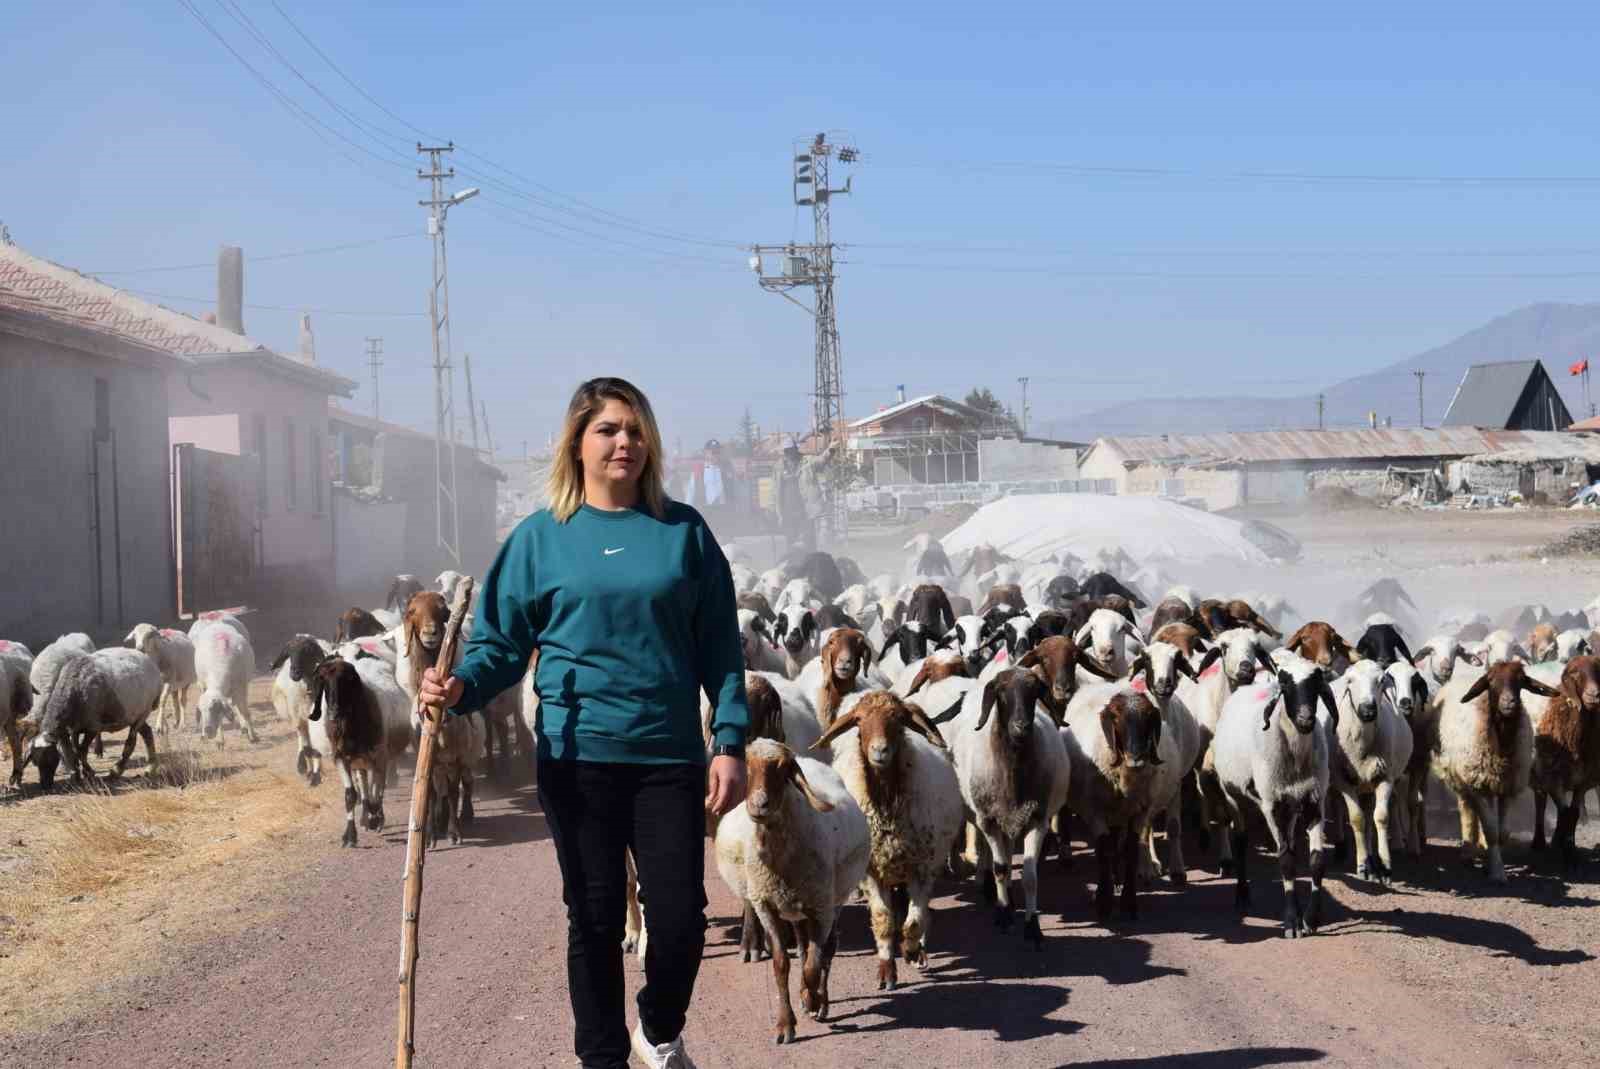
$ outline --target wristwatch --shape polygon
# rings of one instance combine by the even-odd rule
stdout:
[[[743,761],[745,750],[744,744],[718,744],[711,751],[712,757],[732,757]]]

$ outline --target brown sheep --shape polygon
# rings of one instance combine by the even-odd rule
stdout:
[[[1580,802],[1586,792],[1600,785],[1600,658],[1586,655],[1573,658],[1563,669],[1559,691],[1548,703],[1535,728],[1531,778],[1535,801],[1535,831],[1533,849],[1545,848],[1544,811],[1547,796],[1556,801],[1557,820],[1552,842],[1560,850],[1563,869],[1572,869],[1577,863],[1576,831]]]
[[[1066,636],[1055,636],[1044,639],[1017,662],[1017,668],[1032,671],[1045,686],[1039,700],[1058,727],[1063,723],[1067,706],[1078,688],[1077,669],[1081,667],[1084,671],[1109,681],[1116,681],[1117,677],[1099,665],[1090,657],[1084,657],[1072,639]]]
[[[1545,622],[1535,626],[1529,634],[1526,645],[1534,663],[1539,663],[1556,660],[1558,631],[1552,623]]]
[[[830,634],[820,653],[821,680],[816,699],[816,710],[819,723],[824,732],[829,729],[844,697],[855,690],[858,682],[870,663],[871,649],[863,632],[849,628],[838,628]]]
[[[977,616],[986,616],[990,610],[998,606],[1008,605],[1019,611],[1026,609],[1026,601],[1020,586],[1016,584],[999,584],[990,588],[976,611]]]
[[[756,612],[760,618],[768,623],[776,621],[776,616],[764,594],[757,591],[748,591],[738,595],[736,601],[737,608],[750,610]]]
[[[1170,624],[1184,624],[1199,633],[1195,626],[1196,614],[1183,599],[1175,597],[1167,597],[1156,606],[1150,626],[1152,632],[1158,632]]]
[[[387,629],[372,613],[358,607],[351,607],[339,617],[336,627],[336,644],[364,637],[382,635]]]
[[[1330,625],[1322,621],[1313,621],[1305,624],[1293,633],[1285,644],[1285,648],[1322,667],[1340,676],[1359,657],[1344,638]]]
[[[933,684],[953,676],[972,678],[972,673],[965,659],[959,656],[930,656],[922,661],[906,692],[908,698],[923,686]]]
[[[1178,647],[1185,657],[1191,659],[1205,652],[1205,644],[1198,629],[1186,622],[1174,622],[1155,629],[1151,642],[1165,642]]]

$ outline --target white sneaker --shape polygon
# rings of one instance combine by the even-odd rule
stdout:
[[[642,1025],[636,1024],[631,1036],[632,1052],[650,1069],[697,1069],[686,1052],[681,1035],[669,1043],[658,1045],[652,1045],[643,1032]]]

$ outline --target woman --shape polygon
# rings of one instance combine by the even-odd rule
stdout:
[[[698,512],[665,498],[660,435],[647,398],[623,379],[605,377],[582,383],[571,400],[549,479],[549,507],[525,519],[508,538],[484,580],[475,631],[455,674],[442,680],[430,669],[420,690],[424,701],[466,711],[519,681],[537,648],[538,793],[559,861],[569,919],[568,974],[577,1055],[586,1069],[622,1069],[631,1048],[624,1003],[625,849],[635,857],[649,939],[632,1049],[648,1066],[692,1069],[681,1035],[704,942],[704,811],[726,814],[744,795],[743,747],[748,721],[734,591],[728,563]],[[700,719],[701,687],[715,706],[710,774]]]

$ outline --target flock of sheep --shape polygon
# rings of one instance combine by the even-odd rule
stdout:
[[[1073,836],[1095,849],[1097,918],[1137,917],[1138,889],[1159,877],[1185,882],[1182,828],[1190,825],[1222,873],[1235,875],[1237,908],[1251,907],[1251,829],[1265,826],[1280,867],[1283,936],[1294,939],[1317,930],[1330,839],[1354,839],[1356,874],[1376,885],[1388,884],[1396,868],[1391,840],[1416,857],[1426,838],[1424,794],[1430,773],[1458,798],[1466,859],[1485,853],[1488,880],[1505,882],[1506,807],[1531,785],[1537,805],[1535,848],[1544,848],[1544,801],[1556,802],[1555,861],[1564,871],[1579,863],[1575,834],[1584,793],[1600,789],[1600,659],[1591,654],[1600,603],[1567,614],[1520,606],[1499,627],[1482,615],[1444,621],[1434,637],[1412,650],[1415,605],[1394,579],[1376,582],[1337,615],[1354,623],[1352,643],[1326,620],[1306,620],[1284,638],[1292,608],[1279,596],[1208,597],[1120,554],[1023,562],[983,545],[952,560],[934,539],[919,537],[902,573],[867,578],[852,561],[816,553],[761,574],[734,560],[752,715],[748,798],[715,828],[717,869],[745,906],[744,959],[791,947],[802,962],[802,1005],[815,1020],[825,1019],[838,912],[860,887],[869,906],[881,989],[894,989],[898,959],[920,968],[928,961],[930,885],[942,872],[972,870],[1001,930],[1013,927],[1012,858],[1021,853],[1022,940],[1041,947],[1037,869],[1052,840],[1065,858]],[[796,1021],[788,993],[788,953],[771,953],[779,998],[776,1042],[793,1041]],[[1297,837],[1308,837],[1310,896],[1297,891]]]
[[[1137,917],[1139,888],[1161,877],[1184,883],[1183,828],[1235,883],[1238,908],[1251,906],[1251,829],[1265,826],[1281,869],[1283,935],[1293,939],[1318,929],[1329,839],[1353,840],[1357,875],[1382,885],[1396,872],[1394,845],[1416,857],[1426,839],[1424,793],[1430,774],[1457,796],[1467,859],[1483,851],[1488,880],[1503,883],[1508,805],[1531,786],[1536,800],[1535,848],[1545,847],[1545,801],[1555,801],[1554,862],[1567,870],[1579,862],[1575,833],[1585,792],[1600,788],[1600,658],[1593,655],[1600,602],[1566,614],[1526,605],[1500,624],[1477,615],[1449,620],[1413,651],[1414,605],[1394,580],[1380,580],[1339,613],[1355,642],[1324,620],[1306,620],[1284,638],[1293,609],[1279,596],[1209,597],[1119,553],[1022,562],[983,545],[952,560],[935,540],[920,535],[901,574],[867,578],[851,559],[811,552],[760,574],[730,545],[751,713],[747,799],[712,828],[718,873],[744,904],[743,957],[770,956],[779,992],[778,1043],[796,1036],[788,980],[790,948],[801,961],[804,1010],[823,1021],[840,909],[859,892],[869,906],[881,990],[895,989],[899,962],[926,967],[932,885],[944,872],[972,870],[1001,930],[1020,924],[1023,944],[1041,948],[1038,866],[1052,843],[1064,858],[1075,836],[1095,849],[1097,918]],[[21,644],[0,640],[0,719],[13,752],[13,787],[31,763],[48,789],[62,759],[76,781],[92,776],[87,757],[105,733],[128,732],[112,777],[121,775],[140,738],[156,766],[155,733],[182,729],[197,686],[192,725],[210,739],[230,723],[254,740],[246,691],[257,666],[248,628],[235,615],[204,613],[186,633],[141,623],[119,647],[96,650],[85,634],[64,635],[35,657]],[[329,759],[344,782],[345,845],[384,825],[383,794],[414,734],[420,672],[436,658],[459,575],[448,571],[427,591],[412,576],[397,576],[385,609],[346,611],[332,640],[300,633],[273,659],[272,705],[298,732],[297,770],[315,787]],[[531,752],[536,703],[531,675],[474,715],[445,718],[435,768],[429,837],[457,840],[472,816],[473,781],[485,762]],[[1296,841],[1309,837],[1309,897],[1298,894]],[[643,955],[646,935],[631,899],[625,946]],[[1011,888],[1012,858],[1021,854],[1019,904]]]

